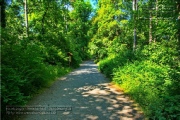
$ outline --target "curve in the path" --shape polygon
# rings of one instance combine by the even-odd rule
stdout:
[[[114,88],[108,79],[102,74],[98,72],[97,65],[92,61],[87,61],[82,63],[80,67],[69,74],[63,77],[58,80],[48,89],[43,93],[32,100],[29,104],[29,106],[35,106],[40,109],[39,107],[45,108],[49,107],[48,111],[53,109],[55,110],[59,109],[60,110],[49,114],[33,114],[23,115],[23,120],[143,120],[143,115],[138,112],[133,105],[133,101],[132,101],[120,91],[116,88]],[[66,111],[63,109],[67,107]]]

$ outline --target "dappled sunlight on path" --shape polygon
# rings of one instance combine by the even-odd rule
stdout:
[[[25,120],[36,120],[34,119],[41,120],[143,120],[143,115],[139,113],[135,106],[134,107],[133,101],[128,98],[123,92],[112,84],[110,82],[103,74],[99,73],[97,69],[97,65],[90,61],[85,61],[80,67],[69,74],[63,77],[58,80],[48,89],[42,94],[32,100],[29,104],[32,105],[43,106],[47,105],[51,107],[52,106],[71,106],[73,110],[69,111],[56,111],[56,114],[33,115],[29,115],[23,116]]]

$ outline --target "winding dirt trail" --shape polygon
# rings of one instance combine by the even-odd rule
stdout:
[[[35,106],[40,109],[40,107],[45,108],[49,107],[48,110],[53,110],[54,112],[47,114],[30,114],[21,116],[21,120],[143,120],[143,115],[139,113],[133,105],[133,101],[132,101],[119,90],[118,88],[114,87],[106,77],[98,71],[97,66],[93,61],[85,61],[80,67],[69,74],[63,77],[58,79],[50,88],[45,90],[43,93],[39,95],[31,101],[28,105],[31,106]],[[64,110],[66,107],[66,111]]]

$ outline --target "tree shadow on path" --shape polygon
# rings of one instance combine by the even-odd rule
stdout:
[[[134,105],[133,101],[128,98],[124,93],[117,88],[112,85],[108,79],[102,74],[98,72],[97,65],[92,61],[87,61],[82,63],[80,67],[69,74],[63,77],[58,79],[50,88],[46,90],[40,95],[33,99],[29,104],[29,106],[46,106],[50,107],[55,106],[59,107],[64,106],[69,106],[73,109],[69,110],[57,110],[55,114],[35,114],[29,115],[31,114],[20,116],[25,120],[143,120],[144,118],[142,114],[138,111]]]

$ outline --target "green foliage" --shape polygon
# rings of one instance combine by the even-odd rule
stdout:
[[[92,11],[91,4],[87,1],[76,1],[72,3],[72,7],[74,8],[73,12],[72,10],[69,15],[70,15],[71,23],[69,27],[71,29],[68,32],[70,42],[71,42],[73,48],[72,50],[75,54],[73,59],[79,61],[80,59],[84,60],[89,58],[88,52],[88,48],[87,48],[89,40],[88,30],[90,29],[91,22],[90,24],[89,19],[89,15],[90,15]],[[77,62],[73,63],[76,64],[76,63]],[[76,50],[76,54],[75,52]],[[78,57],[79,55],[79,59]]]
[[[177,50],[177,42],[164,41],[160,43],[153,43],[150,45],[148,45],[144,46],[144,50],[143,48],[141,55],[142,53],[141,59],[144,60],[142,59],[147,59],[147,58],[152,61],[159,64],[164,65],[168,65],[173,67],[177,67],[179,64],[179,59],[178,54],[179,54]]]
[[[116,37],[121,34],[121,25],[120,21],[128,21],[126,20],[122,20],[124,19],[120,18],[124,16],[124,11],[123,13],[121,9],[117,9],[121,7],[122,3],[118,3],[118,1],[102,0],[100,1],[99,2],[99,6],[101,6],[97,11],[97,12],[96,16],[92,19],[92,29],[90,30],[91,36],[92,38],[89,47],[91,48],[89,48],[98,61],[107,57],[108,57],[109,49],[113,44],[113,41],[117,40],[115,39],[119,39]]]
[[[178,119],[180,111],[177,109],[180,105],[178,101],[180,98],[179,93],[180,81],[179,83],[180,69],[180,63],[177,51],[175,45],[172,49],[172,43],[166,42],[156,43],[146,46],[142,50],[138,50],[134,55],[132,52],[127,52],[127,50],[121,46],[119,49],[123,50],[115,56],[112,56],[116,54],[109,55],[109,57],[100,61],[99,64],[99,69],[109,77],[111,77],[113,81],[121,86],[124,90],[127,93],[138,103],[139,103],[143,110],[146,116],[151,119]]]
[[[76,68],[80,66],[79,65],[82,61],[82,60],[77,52],[73,52],[72,63],[71,63],[75,69]]]
[[[24,60],[23,62],[16,60],[17,63],[21,62],[24,66],[19,66],[18,68],[14,68],[14,66],[10,64],[6,65],[2,65],[1,71],[2,70],[1,75],[2,73],[1,80],[2,78],[1,86],[1,90],[2,92],[1,97],[2,97],[1,101],[2,105],[2,111],[3,115],[5,111],[5,109],[4,109],[6,105],[24,105],[30,97],[40,89],[43,87],[45,87],[49,86],[50,83],[58,77],[59,77],[66,74],[68,71],[69,73],[69,68],[65,68],[62,66],[54,66],[45,64],[41,61],[40,63],[37,63],[33,61],[29,60],[30,56],[29,57],[27,61],[27,59],[22,59]]]
[[[142,108],[147,118],[155,120],[158,119],[163,120],[180,119],[180,113],[179,106],[180,94],[179,90],[180,86],[180,80],[179,82],[180,74],[179,39],[176,37],[179,35],[178,30],[179,30],[177,17],[179,16],[179,12],[172,10],[180,4],[174,1],[170,2],[168,0],[152,1],[138,1],[138,11],[132,11],[131,7],[132,3],[128,0],[123,2],[119,1],[100,0],[98,5],[99,5],[96,15],[92,20],[92,28],[90,31],[92,38],[90,44],[89,43],[90,52],[99,63],[99,70],[105,74],[122,87],[126,93],[130,95]],[[134,38],[133,33],[136,29],[137,36],[135,49],[133,52]],[[170,7],[169,12],[173,12],[172,16],[168,16],[166,10]]]
[[[30,97],[33,94],[38,90],[43,87],[45,87],[49,85],[56,77],[66,74],[69,70],[61,65],[60,61],[64,56],[59,49],[59,53],[56,53],[57,49],[54,49],[54,51],[48,51],[43,44],[39,42],[33,41],[27,43],[27,39],[22,40],[17,43],[13,42],[15,43],[8,44],[8,37],[7,37],[3,35],[2,37],[3,39],[1,48],[2,52],[1,56],[3,57],[2,62],[1,71],[1,80],[2,78],[1,86],[2,96],[1,94],[2,99],[1,104],[2,102],[2,110],[4,114],[5,110],[6,109],[4,109],[6,105],[24,105]],[[52,55],[51,58],[54,59],[50,61],[54,62],[52,61],[54,60],[59,62],[59,64],[55,65],[48,64],[45,62],[45,57],[43,57],[47,54],[48,55]],[[18,42],[19,38],[18,40],[14,35],[13,40]]]
[[[126,93],[130,94],[132,98],[136,100],[144,110],[146,116],[151,119],[180,119],[180,114],[179,107],[180,95],[179,91],[180,85],[180,76],[179,39],[177,38],[179,29],[178,24],[179,11],[175,9],[170,17],[166,12],[165,7],[179,9],[179,4],[177,0],[170,2],[167,0],[160,0],[159,3],[150,1],[139,1],[138,11],[132,11],[131,7],[132,3],[130,1],[106,0],[98,0],[98,9],[90,21],[90,17],[92,10],[90,3],[81,0],[73,1],[62,0],[62,1],[51,0],[50,2],[45,1],[37,2],[33,0],[27,2],[28,10],[28,19],[24,20],[25,14],[23,1],[13,1],[9,4],[2,3],[2,15],[7,18],[2,19],[2,28],[0,28],[2,33],[1,40],[2,59],[1,72],[2,83],[1,87],[2,95],[1,93],[2,113],[5,114],[5,105],[20,105],[25,104],[30,97],[38,90],[51,84],[55,78],[65,74],[69,71],[70,67],[77,68],[81,61],[88,59],[92,56],[99,65],[100,70],[123,88]],[[136,49],[132,52],[133,42],[133,31],[136,29],[137,35]],[[69,67],[69,59],[68,52],[72,52],[72,61]],[[144,8],[150,8],[151,12],[144,10]],[[152,20],[149,18],[152,11]],[[161,18],[169,18],[165,20]],[[29,23],[27,27],[25,23]]]
[[[23,105],[38,91],[42,88],[48,86],[53,83],[56,78],[61,76],[65,74],[71,70],[71,68],[77,68],[82,61],[89,58],[87,47],[89,40],[88,32],[90,25],[89,19],[89,15],[91,12],[91,6],[89,2],[78,1],[76,2],[70,2],[65,0],[59,1],[53,0],[49,2],[45,1],[37,2],[33,0],[31,1],[27,1],[28,11],[28,18],[24,20],[25,14],[24,3],[21,1],[12,1],[11,4],[3,4],[6,8],[5,12],[6,16],[6,22],[5,20],[1,29],[2,33],[1,40],[2,59],[1,74],[2,81],[1,90],[2,91],[1,98],[2,109],[1,110],[4,118],[5,113],[5,109],[6,105]],[[68,52],[72,52],[72,61],[69,67],[69,59]],[[71,6],[72,10],[68,10]]]
[[[138,62],[138,61],[132,64],[129,64],[123,67],[120,67],[114,70],[114,76],[113,81],[117,83],[134,99],[139,103],[144,110],[145,114],[150,118],[155,119],[167,119],[165,118],[172,119],[177,118],[177,115],[178,117],[180,111],[176,109],[180,104],[179,105],[178,101],[180,98],[178,91],[179,86],[180,84],[176,82],[177,78],[172,78],[171,74],[169,74],[173,71],[170,67],[162,65],[162,66],[148,60],[140,62]],[[179,73],[175,73],[180,75],[180,74]],[[171,104],[171,106],[167,105]],[[174,99],[177,98],[176,100]]]
[[[106,58],[100,61],[99,63],[99,67],[100,71],[104,73],[106,76],[111,77],[113,76],[113,71],[114,69],[125,65],[126,64],[131,63],[134,58],[135,60],[135,58],[132,52],[127,50],[128,49],[124,46],[126,45],[121,45],[119,48],[121,51],[119,51],[117,55],[117,53],[114,53],[110,55]]]

